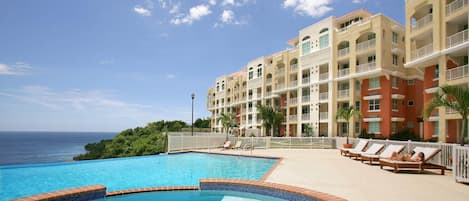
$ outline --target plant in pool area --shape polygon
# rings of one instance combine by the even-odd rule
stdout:
[[[341,119],[347,120],[346,121],[348,129],[347,131],[351,131],[349,122],[352,117],[361,118],[361,114],[359,110],[355,109],[353,106],[346,108],[342,107],[337,111],[336,120]],[[347,132],[346,137],[346,144],[349,144],[349,132]]]
[[[237,126],[236,121],[236,117],[234,113],[222,113],[220,117],[219,116],[218,121],[221,121],[223,128],[226,134],[226,140],[228,140],[228,133],[230,130],[232,128]]]
[[[276,111],[273,107],[270,106],[258,105],[256,106],[258,113],[258,118],[262,119],[264,128],[265,128],[265,136],[271,136],[268,134],[271,129],[274,128],[273,130],[274,136],[279,136],[280,126],[282,122],[284,119],[284,115],[280,112]],[[277,130],[278,132],[275,131]]]
[[[430,103],[426,107],[424,115],[427,119],[430,116],[434,109],[441,107],[445,107],[446,109],[450,109],[458,113],[462,117],[461,122],[461,128],[458,134],[459,135],[458,140],[463,147],[465,142],[465,138],[468,133],[468,125],[469,105],[469,88],[466,86],[450,86],[446,85],[441,87],[439,92],[435,95]]]

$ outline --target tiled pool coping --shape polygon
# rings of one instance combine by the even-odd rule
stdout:
[[[56,191],[40,194],[30,196],[16,199],[11,200],[13,201],[65,201],[69,200],[80,201],[85,201],[103,198],[106,194],[106,187],[102,185],[94,185],[90,186],[87,186],[75,188],[67,189]]]

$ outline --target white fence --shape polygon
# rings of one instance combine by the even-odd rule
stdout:
[[[454,146],[453,159],[454,157],[453,166],[453,175],[456,181],[459,182],[469,183],[469,147],[457,146],[458,145]]]

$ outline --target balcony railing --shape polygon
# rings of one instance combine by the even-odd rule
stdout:
[[[340,69],[338,72],[338,77],[344,77],[350,74],[350,72],[349,68],[344,68],[346,69]]]
[[[455,110],[450,108],[446,108],[446,114],[452,114],[459,113]]]
[[[327,80],[329,76],[329,73],[327,72],[325,73],[321,73],[319,76],[319,80],[323,81],[321,80]]]
[[[349,89],[346,89],[342,90],[338,90],[338,98],[345,98],[349,97]]]
[[[249,98],[247,99],[252,100],[253,96],[252,94],[247,97]]]
[[[266,84],[268,84],[272,83],[272,78],[267,78],[266,80]]]
[[[289,103],[289,104],[293,104],[291,105],[297,104],[297,98],[296,97],[294,98],[290,98]]]
[[[468,5],[468,0],[457,0],[450,3],[451,4],[446,5],[446,16],[449,16],[455,12]]]
[[[349,47],[345,48],[338,50],[338,55],[339,59],[341,57],[347,56],[348,55],[350,51]]]
[[[261,93],[257,93],[256,96],[257,98],[261,98],[262,94]]]
[[[306,77],[302,78],[302,84],[309,84],[310,80],[309,77]]]
[[[310,96],[308,95],[306,96],[302,96],[302,102],[309,102],[310,100]]]
[[[432,23],[432,14],[430,14],[426,16],[421,18],[418,20],[413,24],[412,25],[412,31],[416,31]]]
[[[281,68],[276,70],[276,75],[279,76],[283,76],[285,72],[285,68]]]
[[[272,92],[271,91],[267,91],[266,94],[267,98],[268,97],[272,95]]]
[[[328,119],[328,112],[320,112],[319,116],[320,120],[323,120]]]
[[[328,92],[321,92],[323,93],[319,93],[319,100],[327,100],[328,98]]]
[[[358,65],[356,69],[356,72],[359,73],[370,71],[376,69],[376,63],[374,62],[370,62],[372,63],[367,63]]]
[[[248,120],[248,124],[252,124],[252,120]]]
[[[296,71],[298,68],[298,64],[291,64],[290,67],[291,72],[292,71]]]
[[[446,71],[446,75],[447,81],[459,79],[466,77],[469,75],[469,66],[467,65],[463,65],[465,66],[462,66],[450,69]]]
[[[289,115],[289,121],[297,121],[297,115]]]
[[[467,29],[463,31],[462,31],[447,37],[446,43],[447,47],[448,48],[453,47],[457,45],[461,44],[468,41],[468,29]]]
[[[285,84],[277,84],[276,89],[277,90],[283,90],[285,88]]]
[[[296,80],[290,82],[290,87],[296,87],[298,85],[298,81]]]
[[[421,58],[430,54],[433,53],[433,43],[431,43],[422,47],[411,51],[411,60],[415,60],[416,59]]]
[[[306,114],[302,114],[302,120],[305,121],[309,120],[310,118],[310,114],[308,113],[304,113]]]
[[[252,106],[251,108],[248,108],[248,112],[252,112],[253,110]]]
[[[368,41],[361,42],[357,44],[357,49],[356,47],[357,52],[362,51],[375,47],[376,43],[376,40],[374,39],[370,39],[372,40],[366,40]]]

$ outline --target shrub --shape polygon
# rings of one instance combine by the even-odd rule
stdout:
[[[416,141],[421,141],[421,138],[412,131],[410,130],[403,130],[391,135],[390,140],[394,140],[405,141],[409,140]]]
[[[357,137],[367,139],[374,138],[374,134],[367,133],[367,131],[364,127],[364,130],[363,128],[359,136]]]

